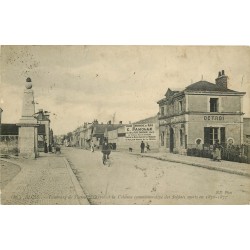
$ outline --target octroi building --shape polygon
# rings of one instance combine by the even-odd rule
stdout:
[[[219,139],[220,143],[236,144],[238,145],[243,143],[243,97],[246,92],[238,92],[227,88],[227,81],[228,79],[223,70],[219,74],[215,84],[203,80],[192,84],[188,86],[183,90],[174,90],[168,89],[164,98],[157,102],[159,105],[159,124],[160,148],[170,152],[185,153],[187,148],[199,148],[208,147],[214,144],[215,140]]]

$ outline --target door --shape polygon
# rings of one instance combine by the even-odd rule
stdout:
[[[170,128],[170,151],[172,154],[174,147],[174,132],[173,128]]]

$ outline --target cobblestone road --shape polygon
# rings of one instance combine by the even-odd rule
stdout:
[[[75,188],[67,169],[63,157],[46,154],[48,155],[40,157],[36,160],[23,160],[19,159],[15,162],[21,165],[21,171],[2,189],[1,202],[2,204],[21,205],[43,205],[50,204],[48,205],[65,204],[79,204],[79,201],[75,191]]]

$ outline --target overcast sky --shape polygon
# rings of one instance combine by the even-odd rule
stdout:
[[[190,84],[203,79],[214,83],[219,71],[224,69],[229,78],[228,88],[235,90],[248,92],[244,99],[244,112],[250,117],[249,101],[250,85],[250,47],[197,47],[153,46],[1,46],[1,57],[2,61],[1,69],[0,106],[3,110],[2,123],[17,123],[21,117],[22,97],[26,78],[31,76],[36,103],[36,110],[43,109],[51,112],[51,126],[55,134],[62,134],[73,130],[85,122],[91,122],[95,119],[105,123],[115,114],[115,121],[132,122],[155,115],[158,111],[157,101],[163,97],[168,88],[184,88]]]

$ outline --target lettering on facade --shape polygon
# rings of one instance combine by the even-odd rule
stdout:
[[[126,140],[129,141],[139,141],[143,140],[148,141],[156,141],[156,137],[155,124],[149,123],[145,124],[137,124],[129,125],[125,127],[126,135]]]
[[[204,120],[209,121],[224,121],[224,116],[212,115],[206,115],[208,116],[204,116]]]

